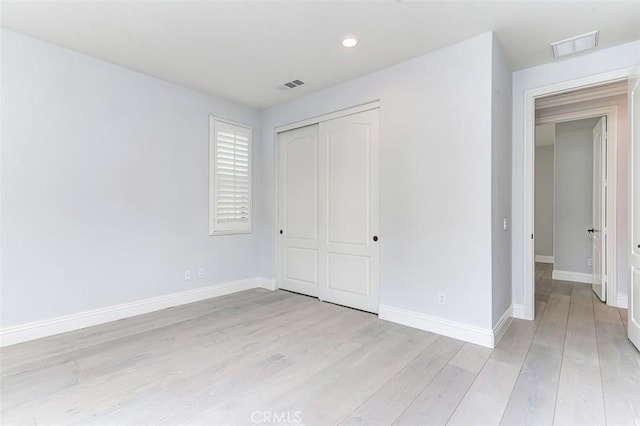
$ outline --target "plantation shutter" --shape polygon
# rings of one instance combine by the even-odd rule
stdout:
[[[251,146],[252,132],[250,128],[214,119],[212,140],[213,150],[213,180],[211,184],[213,189],[212,204],[211,233],[251,232]]]

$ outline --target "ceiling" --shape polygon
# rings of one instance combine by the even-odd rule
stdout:
[[[300,1],[294,2],[252,1],[50,1],[1,1],[1,25],[6,28],[96,57],[147,74],[258,109],[262,109],[386,67],[489,31],[494,32],[514,70],[551,62],[549,43],[594,30],[600,29],[599,48],[605,48],[640,38],[640,2],[528,1],[433,1],[427,2],[392,0],[364,1]],[[355,49],[341,47],[341,37],[354,33],[361,41]],[[305,85],[286,91],[277,89],[284,83],[296,79],[304,81]]]

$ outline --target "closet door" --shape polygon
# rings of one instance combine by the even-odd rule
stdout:
[[[320,208],[319,219],[319,298],[323,300],[371,312],[378,312],[379,299],[378,284],[378,261],[379,257],[378,222],[378,110],[375,109],[319,123],[319,134],[319,204]]]
[[[318,268],[319,264],[318,241],[318,124],[288,131],[278,134],[279,159],[278,164],[279,169],[278,178],[279,203],[278,210],[279,217],[278,254],[278,282],[280,288],[318,297]]]

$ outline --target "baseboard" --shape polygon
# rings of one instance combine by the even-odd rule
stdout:
[[[628,298],[627,296],[618,296],[616,302],[617,300],[617,307],[619,308],[628,309],[629,305]]]
[[[98,309],[90,311],[0,329],[0,347],[6,346],[80,329],[173,307],[230,294],[254,288],[263,288],[271,290],[275,289],[275,280],[263,278],[252,278],[248,279],[230,282],[147,299]]]
[[[554,258],[553,256],[539,255],[535,255],[535,262],[544,263],[554,264]]]
[[[578,283],[593,284],[593,277],[591,274],[576,272],[565,271],[557,270],[553,270],[552,275],[552,279],[556,280],[576,282]]]
[[[277,288],[275,279],[266,278],[262,277],[260,277],[256,279],[258,283],[258,287],[263,288],[269,290],[276,290]]]
[[[526,319],[525,316],[525,312],[524,305],[518,304],[513,304],[512,307],[512,314],[513,318],[520,319]]]
[[[428,315],[395,307],[384,305],[380,305],[379,310],[379,318],[385,320],[442,335],[491,348],[493,347],[494,339],[493,330],[489,328],[483,328]]]
[[[513,305],[507,309],[499,320],[493,328],[492,347],[496,347],[512,323],[513,319]]]

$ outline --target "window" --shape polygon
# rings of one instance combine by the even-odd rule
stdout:
[[[250,127],[231,123],[210,117],[210,234],[251,233],[251,165],[252,131]]]

